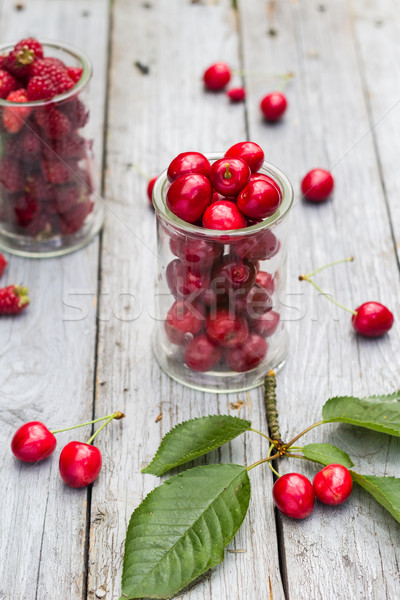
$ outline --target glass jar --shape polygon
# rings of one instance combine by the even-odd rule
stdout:
[[[82,68],[82,76],[72,89],[51,99],[18,103],[0,99],[0,141],[1,147],[0,170],[0,247],[8,252],[29,257],[48,257],[66,254],[85,246],[101,228],[104,216],[103,203],[95,191],[97,184],[93,167],[93,133],[88,101],[88,83],[92,74],[92,68],[89,59],[80,51],[63,44],[43,43],[44,56],[62,60],[67,67]],[[14,46],[4,44],[0,49],[1,54],[8,53]]]
[[[285,289],[287,245],[287,218],[293,199],[293,190],[287,177],[273,165],[265,162],[259,171],[271,177],[281,186],[282,203],[274,215],[245,229],[225,231],[207,229],[185,222],[173,214],[166,205],[166,195],[169,185],[166,170],[158,177],[153,190],[153,203],[157,214],[158,260],[157,322],[153,335],[153,352],[161,368],[173,379],[194,389],[221,393],[242,391],[261,385],[269,369],[279,370],[285,362],[287,351],[287,335],[281,317],[281,299]],[[207,154],[211,163],[221,158],[221,154]]]

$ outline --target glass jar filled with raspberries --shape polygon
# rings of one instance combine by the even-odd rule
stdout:
[[[289,181],[281,171],[265,161],[263,150],[254,142],[241,142],[231,147],[224,155],[187,152],[178,155],[156,181],[153,191],[153,202],[157,216],[159,264],[158,319],[153,338],[153,350],[162,369],[174,379],[195,389],[218,392],[240,391],[261,385],[269,369],[277,370],[286,361],[287,339],[281,312],[285,283],[287,218],[293,199],[293,191]]]
[[[20,41],[14,46],[1,46],[0,54],[0,247],[16,254],[39,257],[62,255],[84,246],[100,230],[103,220],[103,205],[95,193],[97,174],[93,167],[93,134],[88,103],[88,85],[92,72],[90,61],[79,51],[63,44],[41,43],[31,37]]]

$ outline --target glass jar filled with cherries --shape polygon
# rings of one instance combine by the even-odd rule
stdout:
[[[263,150],[254,142],[242,142],[231,147],[225,154],[203,154],[196,152],[185,152],[177,156],[156,181],[153,191],[153,202],[157,216],[159,267],[158,318],[153,337],[153,351],[162,369],[175,380],[196,389],[218,392],[240,391],[261,385],[268,369],[277,370],[286,361],[287,339],[281,315],[281,300],[285,285],[287,218],[293,199],[293,191],[289,181],[281,171],[265,161]]]

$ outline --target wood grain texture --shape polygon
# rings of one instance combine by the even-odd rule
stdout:
[[[106,599],[119,599],[124,541],[129,518],[134,509],[159,480],[139,472],[155,452],[163,434],[182,420],[203,415],[230,412],[227,403],[238,398],[195,392],[176,384],[161,372],[151,354],[150,337],[154,324],[153,299],[157,275],[155,219],[146,196],[146,182],[132,166],[132,162],[150,175],[158,173],[177,153],[191,149],[204,152],[221,150],[246,137],[243,106],[230,106],[225,95],[204,93],[200,74],[215,60],[225,60],[234,68],[238,66],[238,38],[234,14],[229,1],[195,5],[185,0],[165,0],[132,6],[130,0],[119,0],[114,3],[107,164],[106,194],[117,215],[109,218],[104,236],[96,414],[119,408],[128,415],[124,421],[113,426],[99,441],[105,457],[105,469],[93,489],[90,543],[88,598],[94,599],[96,590],[107,590]],[[244,549],[243,554],[227,552],[225,562],[179,598],[241,600],[248,595],[257,600],[265,600],[270,580],[275,600],[283,599],[279,572],[274,517],[269,495],[272,483],[269,468],[252,477],[253,491],[249,515],[229,549]],[[247,433],[208,459],[250,465],[266,453],[266,446],[256,434]],[[265,428],[263,408],[259,391],[251,393],[253,412],[243,409],[241,416],[250,417],[255,427]],[[134,65],[137,60],[149,67],[149,75],[143,75]],[[123,294],[124,301],[118,309],[118,299]],[[160,411],[163,420],[154,423]]]
[[[286,439],[320,418],[322,405],[328,397],[338,394],[362,395],[387,392],[398,389],[400,335],[398,326],[382,339],[374,341],[360,339],[351,331],[349,315],[333,308],[311,288],[297,281],[297,276],[330,261],[354,255],[356,262],[319,274],[318,283],[340,301],[353,308],[365,301],[376,298],[391,307],[398,321],[399,274],[378,164],[385,156],[376,155],[351,24],[350,4],[344,2],[326,3],[323,12],[319,2],[259,2],[255,0],[240,2],[245,66],[250,72],[254,64],[262,62],[266,71],[295,71],[295,78],[286,91],[290,105],[283,122],[272,127],[262,122],[258,108],[261,97],[273,88],[270,84],[247,78],[250,136],[262,145],[269,159],[280,166],[294,183],[297,197],[292,216],[292,243],[289,250],[288,306],[286,315],[292,345],[289,360],[278,378],[278,391],[281,431]],[[287,598],[291,599],[362,598],[371,599],[396,597],[400,528],[390,516],[361,490],[356,489],[350,501],[336,509],[319,506],[305,522],[294,522],[279,516]],[[329,426],[309,433],[306,440],[336,443],[350,453],[360,473],[399,475],[396,460],[400,446],[399,440],[363,431],[359,432],[349,426]],[[337,181],[333,200],[320,206],[306,205],[298,195],[299,182],[307,170],[317,166],[331,168]],[[299,469],[312,477],[317,469],[293,462],[280,466],[285,471]],[[378,96],[381,88],[370,74],[368,91]],[[364,58],[366,64],[374,51],[373,43]],[[266,34],[272,26],[278,33],[272,37]]]
[[[88,248],[67,257],[41,261],[9,257],[9,266],[0,284],[22,282],[29,286],[31,299],[30,307],[18,318],[1,318],[0,323],[1,338],[0,363],[1,448],[2,482],[0,516],[1,527],[0,544],[0,598],[7,600],[46,600],[56,597],[75,600],[82,597],[85,580],[85,555],[87,490],[74,491],[63,485],[58,473],[58,453],[63,444],[78,434],[59,434],[59,448],[50,459],[37,465],[25,465],[11,458],[10,443],[14,431],[25,421],[41,420],[54,429],[91,419],[93,399],[93,370],[95,349],[98,246],[97,239]],[[81,48],[93,58],[95,72],[92,87],[96,100],[93,104],[91,116],[93,131],[100,143],[97,147],[97,157],[101,159],[104,98],[108,5],[104,0],[85,0],[79,3],[66,0],[39,0],[23,2],[24,10],[15,10],[16,2],[6,0],[1,5],[0,33],[3,41],[15,41],[29,35],[68,42]],[[87,429],[81,433],[85,438],[90,433]]]

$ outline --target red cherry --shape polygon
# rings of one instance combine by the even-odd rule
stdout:
[[[196,152],[184,152],[175,157],[170,164],[168,168],[167,175],[169,181],[172,182],[180,176],[184,174],[196,173],[201,174],[207,177],[209,176],[210,168],[210,164],[207,158],[203,154]]]
[[[248,217],[253,218],[265,218],[270,216],[276,212],[280,205],[282,197],[276,185],[264,179],[258,178],[252,180],[242,189],[237,198],[237,205],[240,211]]]
[[[45,459],[53,453],[56,447],[56,438],[42,422],[34,421],[22,425],[15,433],[11,442],[11,449],[14,455],[20,460],[26,462],[37,462]]]
[[[253,263],[248,261],[239,261],[234,257],[227,255],[216,265],[212,275],[212,288],[220,290],[224,290],[225,293],[229,293],[230,290],[247,289],[253,285],[256,279],[257,272]]]
[[[286,110],[287,106],[287,100],[285,96],[280,92],[272,92],[264,97],[261,102],[260,107],[262,112],[267,121],[273,122],[277,121],[282,117]]]
[[[203,78],[204,83],[206,88],[213,91],[217,91],[223,89],[229,82],[231,78],[231,74],[229,66],[225,63],[221,62],[217,62],[209,67],[204,73]]]
[[[219,308],[215,314],[211,314],[207,317],[206,326],[206,332],[211,341],[225,348],[234,348],[240,346],[245,341],[248,336],[248,326],[246,320],[242,317],[232,315],[228,309],[224,308]]]
[[[102,456],[100,450],[96,447],[82,442],[72,441],[65,446],[60,454],[59,465],[60,474],[64,482],[69,486],[73,488],[79,488],[87,486],[97,479],[101,469],[102,463]]]
[[[332,464],[325,467],[315,475],[313,482],[313,486],[315,494],[322,503],[330,505],[340,505],[350,496],[353,485],[351,474],[347,468],[339,464]]]
[[[232,245],[232,249],[235,254],[241,258],[251,260],[264,260],[269,259],[276,255],[280,248],[280,243],[279,241],[271,230],[267,229],[267,230],[248,236]]]
[[[173,288],[169,287],[174,294],[173,289],[175,289],[175,296],[179,298],[187,298],[190,296],[190,300],[200,299],[205,291],[210,287],[210,274],[206,271],[195,271],[191,268],[181,263],[174,267],[174,272],[175,280],[172,284]]]
[[[233,102],[240,102],[244,100],[246,96],[245,88],[241,87],[235,87],[237,88],[232,88],[226,92],[229,99]]]
[[[255,319],[272,309],[272,299],[266,290],[260,286],[254,285],[248,292],[240,290],[235,295],[235,311],[239,314],[244,314],[245,318]]]
[[[263,271],[258,271],[256,278],[256,283],[265,289],[270,295],[274,292],[275,284],[274,277],[270,273]]]
[[[222,350],[211,341],[209,339],[205,334],[200,334],[192,339],[186,346],[184,352],[184,361],[189,368],[195,371],[202,372],[208,371],[218,364],[222,357]]]
[[[216,161],[212,164],[210,172],[210,180],[215,190],[224,196],[234,196],[238,194],[250,180],[251,172],[249,167],[245,161],[239,158],[224,158]]]
[[[167,207],[177,216],[183,220],[190,223],[194,223],[201,218],[205,210],[210,203],[212,193],[210,181],[204,175],[198,174],[185,174],[177,178],[171,185],[167,192],[166,199]]]
[[[152,198],[152,194],[154,186],[155,183],[158,177],[156,176],[149,180],[147,188],[147,193],[150,204],[153,206]]]
[[[296,519],[302,519],[307,517],[311,512],[314,506],[315,500],[315,496],[312,484],[304,475],[296,473],[291,473],[280,476],[273,486],[273,497],[276,505],[283,514]]]
[[[224,196],[221,194],[217,192],[213,192],[212,197],[211,203],[214,203],[220,201],[230,201],[234,203],[236,203],[236,196]]]
[[[246,141],[237,143],[230,147],[226,153],[225,152],[225,157],[230,158],[239,158],[246,162],[250,169],[252,173],[257,172],[261,167],[264,161],[264,153],[261,147],[257,144],[253,142]]]
[[[280,314],[272,310],[271,310],[252,320],[251,325],[252,330],[254,330],[260,335],[264,337],[269,337],[273,335],[277,329],[280,321]]]
[[[223,254],[223,246],[206,240],[194,239],[188,239],[184,241],[181,241],[177,249],[177,255],[182,261],[182,263],[190,267],[194,272],[209,269],[214,263]]]
[[[356,309],[357,314],[352,316],[352,324],[357,333],[365,337],[375,338],[383,335],[390,330],[394,322],[394,317],[390,310],[380,303],[371,301],[363,304]]]
[[[212,204],[205,210],[202,221],[204,227],[209,229],[220,230],[228,230],[241,229],[246,227],[247,223],[245,218],[234,203],[229,201],[220,201]]]
[[[258,366],[262,362],[266,355],[268,346],[264,338],[254,334],[250,334],[244,343],[240,346],[226,351],[225,356],[226,361],[231,369],[238,372],[246,372]]]
[[[313,202],[321,202],[327,199],[333,191],[334,185],[334,180],[331,174],[323,169],[317,168],[308,172],[304,177],[301,183],[301,191],[305,198]]]
[[[205,319],[205,310],[198,304],[192,304],[186,301],[176,301],[168,311],[165,323],[165,329],[168,337],[171,342],[178,345],[183,345],[190,340],[192,336],[200,332],[204,325]]]

